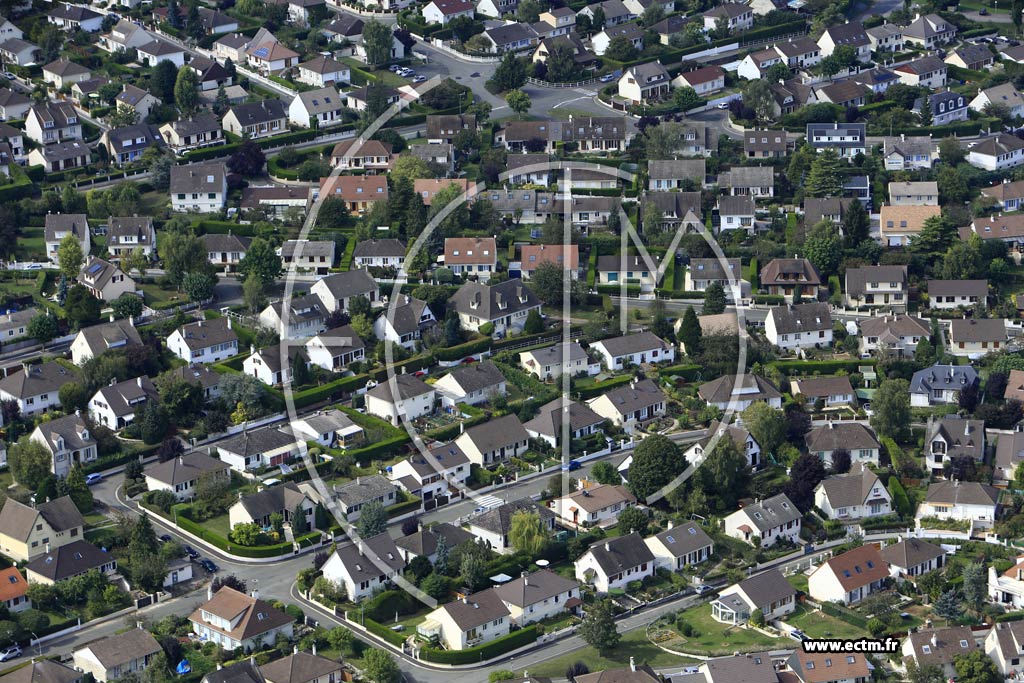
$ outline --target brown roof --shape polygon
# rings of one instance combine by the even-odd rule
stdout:
[[[84,526],[84,520],[68,495],[54,500],[40,504],[34,509],[11,498],[7,499],[0,513],[0,527],[4,528],[4,533],[18,540],[26,540],[40,515],[51,527],[54,531],[61,532],[78,527]]]
[[[52,660],[43,659],[38,661],[33,661],[24,666],[19,667],[10,673],[0,677],[0,682],[5,683],[76,683],[82,679],[81,673],[69,667]]]
[[[232,588],[224,586],[212,598],[189,616],[190,621],[201,623],[206,627],[219,632],[237,641],[242,641],[283,626],[293,621],[292,617],[274,608],[266,602],[249,596]],[[239,618],[237,625],[231,632],[224,630],[211,623],[203,621],[202,616],[203,610],[230,621]]]
[[[1011,370],[1008,378],[1006,387],[1003,398],[1006,399],[1014,399],[1020,401],[1024,401],[1024,371],[1020,370]]]
[[[797,648],[790,659],[790,665],[798,674],[803,683],[827,683],[833,681],[863,679],[871,679],[872,671],[864,654],[858,653],[854,654],[828,653],[805,653],[802,648]]]
[[[485,263],[493,263],[497,261],[497,249],[495,237],[476,238],[472,237],[455,237],[445,239],[445,265],[459,265]]]
[[[510,612],[494,589],[490,588],[473,594],[445,605],[441,608],[446,612],[459,628],[464,631],[501,618],[510,616]]]
[[[154,637],[146,630],[139,628],[135,628],[122,633],[98,640],[93,642],[86,647],[107,670],[129,662],[136,658],[161,652],[161,647]]]
[[[635,666],[618,669],[607,669],[602,671],[576,676],[574,680],[578,683],[661,683],[662,679],[649,665],[635,665]]]
[[[828,567],[832,572],[843,588],[847,592],[884,579],[888,576],[888,568],[881,555],[877,546],[872,544],[864,545],[831,558],[815,571],[822,571],[823,567]]]
[[[959,654],[967,654],[972,650],[980,647],[976,644],[971,628],[964,626],[958,626],[949,628],[925,631],[919,631],[908,636],[914,652],[914,656],[919,666],[930,665],[943,665],[952,663],[955,656]]]
[[[462,194],[466,194],[467,200],[476,194],[476,184],[467,178],[462,178],[458,179],[414,179],[414,192],[421,197],[424,205],[430,206],[435,195],[441,191],[446,189],[453,184],[457,186]]]
[[[720,78],[724,78],[725,72],[722,67],[713,65],[702,67],[692,71],[684,72],[679,75],[684,81],[691,85],[700,84],[710,82]]]
[[[762,287],[774,284],[804,284],[812,286],[820,286],[822,281],[821,277],[817,270],[809,260],[802,258],[785,258],[781,259],[774,259],[764,266],[760,273],[760,280]]]
[[[531,271],[543,263],[551,263],[564,269],[575,270],[579,269],[579,246],[575,244],[571,245],[525,245],[521,247],[521,254],[522,270]]]
[[[935,558],[944,556],[945,552],[941,547],[917,538],[908,538],[898,543],[887,546],[880,552],[884,561],[894,566],[906,569],[916,566]]]
[[[339,672],[342,667],[341,663],[321,656],[304,652],[297,652],[293,654],[260,667],[260,671],[268,683],[306,683],[320,677],[325,677],[334,672]],[[341,679],[340,675],[335,679]]]
[[[5,602],[18,597],[24,596],[27,590],[27,582],[16,567],[9,567],[0,571],[0,602]]]
[[[1006,341],[1007,337],[1006,322],[1002,319],[956,319],[952,320],[950,330],[950,340],[955,343],[964,342]]]
[[[880,229],[883,235],[888,232],[901,233],[917,233],[921,231],[927,219],[933,217],[941,215],[941,210],[939,206],[925,205],[926,206],[908,205],[891,206],[885,205],[880,208]]]
[[[798,378],[791,381],[795,385],[796,393],[813,398],[835,395],[852,395],[854,392],[848,376]]]
[[[513,580],[499,586],[494,589],[503,602],[523,608],[544,601],[571,590],[578,589],[580,585],[578,581],[564,577],[549,570],[541,570]]]
[[[320,197],[336,197],[348,201],[365,201],[388,200],[388,194],[387,175],[377,175],[371,176],[364,175],[360,176],[338,176],[320,179]]]
[[[584,510],[588,512],[595,512],[620,502],[635,504],[637,499],[624,487],[619,485],[608,485],[603,484],[582,489],[565,496],[565,498],[570,500]]]

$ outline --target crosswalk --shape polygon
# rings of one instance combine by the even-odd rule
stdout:
[[[475,502],[478,509],[483,509],[488,510],[504,504],[504,501],[499,497],[492,495],[485,495],[475,499]]]
[[[581,88],[573,88],[574,92],[580,93],[580,94],[588,96],[593,96],[597,95],[597,91],[592,90],[585,88],[579,87]]]

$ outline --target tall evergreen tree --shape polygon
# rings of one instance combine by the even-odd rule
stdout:
[[[685,351],[691,358],[700,353],[701,349],[702,333],[698,318],[692,306],[687,308],[681,321],[678,336],[679,341],[683,344]]]

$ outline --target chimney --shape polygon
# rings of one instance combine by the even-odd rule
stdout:
[[[197,323],[197,326],[201,328],[203,324],[203,319],[200,318]]]
[[[75,411],[75,415],[78,417],[81,417],[81,411],[80,409],[76,409]]]
[[[634,672],[636,671],[635,658],[632,656],[630,656],[630,669],[633,673]]]
[[[232,321],[230,317],[227,320],[227,327],[230,331],[232,328]]]
[[[207,600],[212,600],[214,593],[213,595],[212,583],[208,586],[207,595]]]
[[[142,628],[143,630],[143,622],[141,621],[136,621],[136,628],[141,630]]]
[[[460,434],[463,434],[465,431],[465,424],[464,422],[460,422]]]
[[[137,387],[142,388],[142,377],[140,376],[136,378]]]
[[[250,593],[250,597],[254,599],[259,599],[259,592],[258,588],[254,588]]]
[[[522,578],[524,579],[524,586],[529,586],[529,573],[524,571],[522,574]]]
[[[183,466],[183,456],[179,456],[178,460],[179,462],[179,466]]]
[[[670,518],[667,523],[667,530],[671,530],[674,526],[674,524],[672,520]]]
[[[250,344],[250,355],[254,355],[256,351],[256,349],[254,345],[252,344]]]
[[[461,599],[461,602],[464,604],[468,604],[468,600],[466,596],[464,594]]]
[[[930,639],[931,644],[933,648],[937,648],[937,637],[935,633],[933,632]]]
[[[312,655],[316,656],[317,654],[317,647],[315,642],[313,642],[311,650],[312,654]]]
[[[606,541],[604,545],[605,550],[606,552],[610,552],[610,542]]]
[[[221,663],[217,663],[217,669],[218,671],[222,670],[223,667]]]

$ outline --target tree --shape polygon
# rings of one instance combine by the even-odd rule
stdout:
[[[59,327],[57,319],[47,313],[39,313],[31,319],[27,328],[28,335],[44,345],[48,343],[59,334]]]
[[[940,202],[945,206],[958,206],[970,199],[971,193],[965,174],[955,167],[943,165],[938,168],[935,178],[940,197]]]
[[[166,60],[162,60],[157,63],[153,70],[150,81],[151,89],[154,95],[160,99],[166,104],[170,104],[174,103],[176,81],[178,76],[178,71],[173,62]]]
[[[604,54],[606,58],[619,61],[630,61],[637,58],[638,52],[631,39],[624,35],[617,35],[610,40]]]
[[[911,416],[910,411],[909,382],[903,379],[887,379],[881,381],[875,394],[873,401],[874,414],[870,419],[870,424],[879,436],[888,437],[898,442],[905,438],[909,429]]]
[[[531,98],[526,93],[519,89],[514,89],[507,92],[505,96],[506,102],[511,109],[521,116],[530,110],[532,103]]]
[[[182,282],[182,288],[192,302],[200,302],[208,300],[213,297],[216,282],[215,277],[209,274],[200,272],[190,272],[184,278]]]
[[[513,514],[510,525],[509,534],[509,542],[517,552],[521,552],[531,557],[538,557],[545,549],[549,540],[549,532],[537,513],[520,511]]]
[[[390,60],[393,41],[392,28],[375,19],[369,19],[363,25],[363,41],[365,48],[367,62],[373,66],[383,64]]]
[[[305,533],[309,531],[309,525],[305,510],[300,501],[295,507],[291,514],[291,525],[293,533],[297,536]]]
[[[148,401],[144,405],[136,419],[139,424],[140,435],[147,445],[154,445],[162,442],[170,426],[170,421],[167,413],[161,405],[154,401]]]
[[[367,677],[375,683],[399,683],[401,679],[401,672],[393,656],[385,650],[374,648],[366,651],[363,669]]]
[[[75,382],[67,382],[60,387],[58,394],[62,409],[69,414],[79,411],[85,410],[90,397],[83,386],[79,383]]]
[[[955,679],[958,683],[1003,683],[1004,677],[997,667],[994,659],[981,649],[973,649],[967,654],[956,654],[953,659],[956,674]]]
[[[474,592],[482,588],[486,582],[485,571],[486,566],[483,558],[477,553],[465,553],[461,556],[459,577],[461,581],[470,591]]]
[[[247,282],[251,277],[258,280],[262,286],[266,286],[274,282],[281,274],[283,270],[281,257],[277,254],[271,243],[267,239],[256,237],[251,243],[245,255],[239,264],[238,269]]]
[[[362,507],[357,524],[357,530],[361,538],[369,538],[385,532],[387,528],[387,513],[382,503],[376,501],[372,501]]]
[[[184,446],[181,440],[173,435],[163,440],[158,451],[158,458],[159,462],[166,462],[180,456],[184,453]]]
[[[59,269],[62,275],[70,281],[78,275],[85,260],[85,257],[79,239],[73,234],[68,233],[61,241],[58,247],[58,257]]]
[[[705,289],[703,307],[702,311],[704,315],[708,315],[724,313],[726,308],[726,297],[724,289],[718,281],[712,283]]]
[[[746,456],[730,436],[723,435],[695,473],[690,498],[691,511],[702,511],[709,510],[726,513],[735,509],[738,501],[748,489],[750,478],[749,467]],[[703,505],[699,504],[702,498]]]
[[[605,599],[595,604],[586,614],[585,618],[578,628],[577,633],[587,644],[595,649],[601,657],[606,657],[618,646],[621,636],[617,630],[610,600]]]
[[[847,248],[855,247],[870,238],[870,218],[866,210],[859,200],[853,199],[843,215],[842,224],[844,237]]]
[[[619,514],[617,524],[618,528],[623,535],[635,532],[645,535],[649,522],[648,514],[643,510],[635,506],[631,506],[626,508]]]
[[[63,483],[66,491],[80,513],[84,515],[89,513],[93,510],[94,502],[92,494],[86,481],[85,475],[80,465],[76,463],[72,465]]]
[[[96,298],[84,287],[76,284],[69,289],[64,305],[65,315],[76,330],[97,321],[100,316],[101,310],[100,301]]]
[[[177,288],[182,285],[186,274],[201,272],[209,273],[213,265],[209,263],[207,249],[202,239],[189,232],[165,231],[161,232],[161,238],[158,244],[158,252],[168,278]]]
[[[189,3],[189,7],[185,22],[185,29],[187,34],[192,38],[197,40],[201,38],[205,35],[205,29],[199,12],[197,2],[193,1]]]
[[[987,596],[987,571],[985,566],[978,562],[973,562],[963,568],[963,580],[962,589],[965,607],[979,614]]]
[[[183,18],[177,0],[170,0],[167,10],[167,19],[168,23],[172,28],[179,29],[183,28]]]
[[[692,306],[688,306],[680,323],[678,338],[688,356],[692,358],[697,356],[700,352],[702,347],[702,332],[698,318]]]
[[[222,576],[217,576],[212,582],[211,589],[214,594],[224,587],[228,587],[242,593],[247,593],[247,584],[245,580],[240,578],[233,574]]]
[[[796,506],[803,512],[809,511],[814,502],[814,490],[825,477],[825,468],[820,458],[813,454],[808,453],[800,456],[794,463],[790,470],[790,480],[784,488],[785,493]]]
[[[246,176],[256,176],[262,174],[266,159],[262,150],[255,142],[250,139],[246,139],[234,153],[230,157],[228,163],[228,167],[231,172]]]
[[[609,462],[603,461],[595,464],[592,469],[590,475],[592,479],[600,484],[613,485],[617,485],[621,484],[621,477],[615,467]]]
[[[685,469],[686,463],[678,445],[663,435],[656,434],[646,438],[635,448],[629,474],[629,488],[638,499],[644,499],[658,491],[670,482]]]
[[[511,52],[506,52],[490,80],[497,86],[498,92],[506,92],[517,88],[521,88],[526,81],[526,65],[517,57]]]
[[[934,255],[945,254],[958,238],[956,226],[942,215],[934,215],[925,220],[920,232],[912,237],[908,246],[909,251],[924,255]],[[945,170],[949,169],[940,169],[940,173]]]
[[[838,448],[832,452],[831,463],[830,469],[833,474],[844,474],[850,471],[852,461],[850,451],[845,448]]]
[[[567,41],[553,41],[548,48],[548,56],[544,63],[547,68],[547,80],[551,82],[561,82],[572,81],[576,74],[578,68],[574,57],[574,50]]]
[[[136,247],[126,256],[122,258],[121,267],[127,274],[137,270],[140,276],[145,276],[150,264],[150,257],[148,257],[141,247]]]
[[[124,319],[141,315],[143,308],[143,303],[141,297],[131,293],[124,293],[110,304],[115,318],[120,319]]]
[[[27,435],[22,437],[8,449],[8,464],[16,482],[30,490],[37,490],[45,478],[50,475],[50,469],[52,457],[47,448],[40,443],[30,439]]]
[[[123,127],[132,126],[139,122],[139,113],[133,109],[125,106],[117,106],[106,118],[106,122],[110,127],[115,129]]]
[[[744,88],[742,100],[744,107],[748,107],[753,110],[759,119],[766,120],[772,117],[775,102],[773,93],[767,81],[761,79],[748,82]]]
[[[835,150],[829,148],[819,151],[811,164],[804,189],[807,196],[816,197],[831,197],[841,195],[843,186],[843,167],[845,163],[840,160]]]
[[[787,430],[787,425],[784,415],[763,402],[757,402],[752,404],[742,412],[743,423],[760,446],[763,452],[774,453],[785,441]]]
[[[811,229],[804,242],[804,254],[823,276],[827,277],[838,272],[840,261],[842,241],[839,235],[837,227],[829,220],[822,220]]]
[[[934,602],[933,609],[936,615],[953,622],[959,619],[962,615],[961,600],[956,589],[950,589],[942,593],[938,599]]]
[[[963,162],[966,158],[966,153],[961,142],[958,138],[950,136],[943,139],[939,144],[939,151],[940,159],[946,164],[954,167]]]
[[[683,86],[675,90],[673,94],[674,104],[681,110],[685,112],[705,105],[705,100],[699,96],[693,88],[688,86]],[[661,7],[653,4],[652,7],[657,7]]]
[[[532,309],[528,314],[524,326],[524,334],[538,334],[544,331],[544,323],[541,317],[538,309]]]
[[[193,116],[199,109],[198,87],[198,78],[194,71],[188,66],[182,66],[178,71],[173,90],[174,101],[180,111],[186,116]]]
[[[24,223],[23,213],[20,209],[19,205],[8,203],[0,206],[0,255],[9,256],[13,254],[17,243],[17,239],[22,233],[22,227]]]

